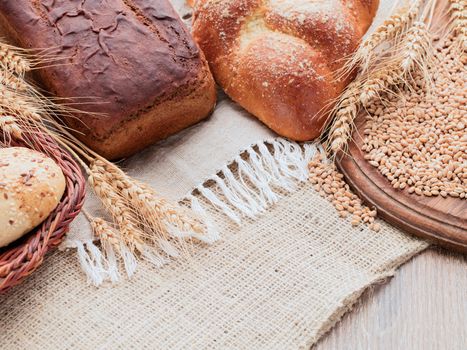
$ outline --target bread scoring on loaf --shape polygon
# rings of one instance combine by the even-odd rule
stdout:
[[[16,0],[12,1],[0,1],[0,19],[8,34],[21,46],[29,48],[50,48],[49,52],[62,58],[61,64],[40,70],[39,74],[46,88],[59,97],[74,98],[66,101],[77,103],[73,106],[85,112],[65,120],[77,132],[78,136],[86,143],[109,158],[116,158],[129,155],[146,146],[206,117],[214,107],[216,98],[215,85],[204,57],[168,0],[86,0]]]
[[[0,247],[5,246],[16,240],[37,226],[48,217],[51,212],[57,207],[65,190],[66,185],[63,173],[56,163],[51,159],[36,151],[20,147],[0,148]]]
[[[230,97],[282,136],[301,141],[314,139],[320,135],[334,101],[350,81],[350,77],[339,80],[336,73],[343,65],[346,59],[356,48],[370,25],[378,7],[378,0],[197,0],[194,5],[193,34],[205,54],[216,79]]]

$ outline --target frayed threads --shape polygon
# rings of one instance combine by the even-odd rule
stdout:
[[[299,184],[308,180],[308,163],[317,151],[316,145],[307,144],[303,146],[280,138],[269,142],[264,142],[248,148],[229,165],[225,167],[208,181],[216,184],[212,186],[199,185],[197,190],[204,200],[218,209],[238,225],[242,223],[243,218],[255,219],[278,201],[283,192],[292,192],[296,190]]]

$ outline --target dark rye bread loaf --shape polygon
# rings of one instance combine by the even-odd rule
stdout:
[[[168,0],[1,0],[0,5],[0,19],[7,33],[18,45],[28,48],[55,48],[61,57],[66,57],[65,64],[40,70],[39,75],[44,87],[58,97],[75,98],[80,110],[99,114],[79,113],[72,118],[66,118],[66,123],[75,130],[82,141],[107,158],[113,159],[128,156],[149,145],[201,120],[212,111],[216,98],[215,86],[204,57],[186,29]]]

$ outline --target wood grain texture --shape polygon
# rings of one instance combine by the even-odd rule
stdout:
[[[368,349],[391,350],[467,350],[467,257],[436,249],[431,249],[420,255],[401,268],[389,283],[370,288],[351,312],[346,315],[338,325],[315,346],[312,350]]]
[[[419,196],[415,194],[409,194],[407,190],[394,189],[386,178],[364,158],[365,152],[361,150],[364,142],[362,135],[365,127],[365,117],[362,113],[356,120],[356,126],[352,141],[349,145],[349,150],[345,154],[341,153],[336,160],[339,168],[352,188],[367,204],[378,209],[378,214],[388,222],[408,232],[442,245],[463,252],[467,252],[467,200],[450,197],[446,198]]]

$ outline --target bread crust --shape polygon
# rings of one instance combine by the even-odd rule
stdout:
[[[350,81],[351,77],[341,80],[337,78],[336,71],[343,66],[346,57],[354,52],[371,23],[379,5],[379,0],[222,0],[198,0],[194,6],[193,34],[207,58],[215,78],[229,96],[279,134],[298,141],[312,140],[320,135],[334,102]]]
[[[65,119],[66,123],[75,130],[78,137],[98,152],[111,159],[126,157],[151,144],[199,121],[209,115],[214,107],[216,99],[215,85],[204,56],[179,18],[169,1],[135,0],[87,0],[60,0],[50,1],[28,0],[0,1],[0,18],[8,32],[20,46],[31,48],[55,48],[54,55],[64,58],[63,65],[41,69],[38,75],[45,88],[58,97],[65,98],[82,112]]]
[[[20,147],[0,148],[0,248],[5,246],[24,235],[45,220],[58,205],[64,193],[66,186],[66,181],[61,169],[54,161],[43,154],[31,149]]]
[[[158,140],[162,140],[202,120],[211,113],[214,108],[217,94],[212,76],[208,69],[204,69],[199,72],[198,84],[194,89],[183,91],[177,91],[178,94],[162,103],[155,102],[155,104],[129,121],[122,122],[120,126],[113,129],[111,135],[105,138],[96,138],[89,134],[77,134],[76,136],[92,148],[98,150],[101,155],[109,159],[114,159],[131,156]],[[72,125],[77,121],[69,120],[67,124]],[[120,142],[114,142],[115,138]]]

